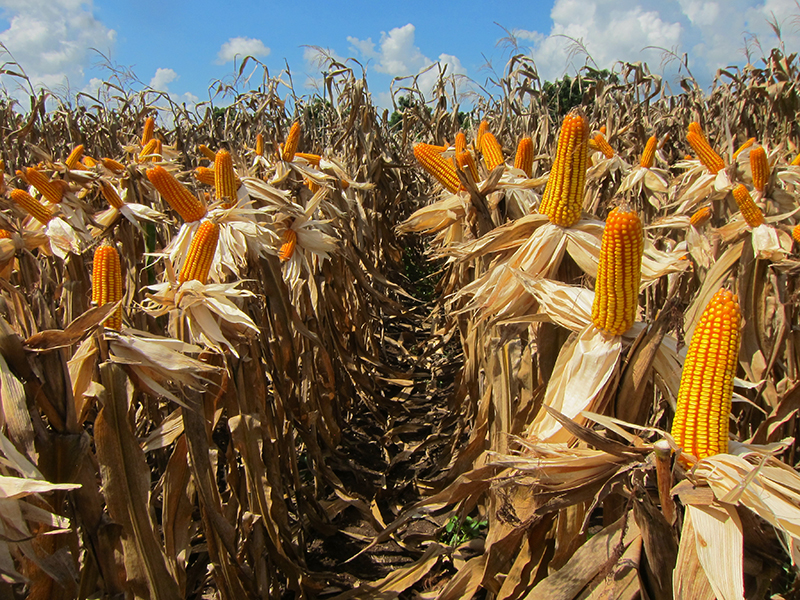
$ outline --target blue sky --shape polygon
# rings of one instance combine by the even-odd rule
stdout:
[[[0,0],[0,40],[20,63],[34,83],[62,92],[94,91],[110,72],[97,65],[102,58],[90,48],[101,50],[113,63],[131,70],[142,83],[168,91],[177,101],[191,103],[208,99],[208,86],[214,79],[231,79],[236,55],[253,54],[276,75],[289,64],[297,92],[309,92],[318,73],[311,46],[323,47],[339,58],[354,57],[367,67],[369,86],[378,104],[389,106],[389,85],[393,77],[413,75],[436,61],[483,84],[487,78],[486,61],[502,72],[510,51],[497,43],[509,29],[516,36],[520,51],[532,55],[543,78],[552,80],[581,66],[586,56],[569,57],[569,38],[582,40],[597,67],[612,67],[616,60],[646,60],[654,72],[662,72],[660,51],[644,49],[654,45],[690,55],[690,69],[703,84],[709,86],[718,67],[745,63],[744,47],[750,46],[754,63],[761,55],[753,36],[768,50],[777,41],[767,21],[773,17],[782,25],[787,51],[799,50],[798,17],[800,9],[796,0],[559,0],[519,2],[464,0],[456,5],[411,0],[386,4],[371,2],[247,2],[234,0],[221,8],[205,0],[185,1],[141,0],[126,2],[67,0]],[[2,80],[15,95],[15,82],[5,76]],[[422,86],[429,86],[434,72],[421,79]],[[674,70],[663,72],[668,79],[674,78]]]

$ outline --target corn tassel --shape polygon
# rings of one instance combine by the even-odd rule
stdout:
[[[598,150],[602,152],[606,158],[610,158],[614,156],[614,151],[602,133],[598,133],[593,139],[596,145]]]
[[[488,171],[491,172],[497,167],[504,164],[502,149],[499,143],[495,137],[491,132],[486,131],[482,137],[481,144],[482,152]]]
[[[60,185],[55,183],[50,180],[43,174],[35,168],[31,167],[26,170],[26,179],[45,199],[54,204],[62,202],[63,197],[63,189]]]
[[[216,153],[205,145],[201,144],[196,148],[204,157],[212,162],[214,162],[216,158]]]
[[[559,137],[556,155],[539,210],[548,217],[551,222],[562,227],[570,227],[580,219],[582,208],[585,179],[588,157],[589,128],[585,118],[579,111],[573,110],[564,119]]]
[[[93,262],[92,281],[92,302],[97,306],[102,306],[109,303],[118,303],[123,297],[122,274],[120,260],[117,250],[109,245],[102,245],[95,250]],[[105,326],[110,329],[119,330],[122,325],[122,309],[121,304],[105,322]]]
[[[116,174],[120,174],[125,170],[125,166],[120,162],[110,158],[101,158],[101,162],[103,166],[111,171]]]
[[[100,180],[100,190],[103,197],[108,203],[109,205],[118,210],[125,204],[114,186],[109,182],[104,180]]]
[[[71,152],[65,160],[65,164],[69,170],[74,170],[83,156],[84,149],[84,145],[77,145]]]
[[[607,218],[602,238],[594,300],[592,310],[592,319],[595,326],[610,335],[623,335],[634,323],[638,306],[638,298],[641,275],[641,267],[644,244],[642,224],[636,212],[625,205],[612,209]]]
[[[294,160],[294,157],[298,147],[301,133],[301,128],[300,123],[296,121],[292,125],[289,132],[283,149],[282,160],[286,162],[290,162]]]
[[[180,285],[191,280],[198,280],[202,285],[206,283],[216,250],[219,236],[219,225],[210,221],[204,221],[198,228],[192,239],[188,253],[180,271],[178,281]]]
[[[736,150],[732,156],[732,160],[736,160],[741,153],[748,148],[752,147],[756,140],[753,136],[746,141]]]
[[[744,184],[740,184],[733,189],[733,196],[741,212],[742,216],[749,226],[755,228],[764,223],[764,217],[760,208],[756,205]]]
[[[711,173],[716,174],[725,167],[723,159],[713,150],[704,136],[693,131],[687,132],[687,140],[693,149],[697,154],[700,161]]]
[[[690,220],[690,224],[695,227],[698,228],[708,222],[713,214],[712,207],[707,205],[700,208],[691,215]]]
[[[425,170],[434,177],[448,190],[454,193],[458,191],[460,187],[460,181],[456,173],[453,163],[443,158],[440,152],[436,151],[429,144],[419,143],[414,146],[414,154],[416,159]]]
[[[729,422],[734,378],[738,362],[740,334],[740,311],[737,297],[728,290],[720,289],[713,297],[706,307],[693,334],[684,363],[672,431],[672,435],[679,446],[699,459],[716,454],[727,452]]]
[[[216,154],[214,166],[215,186],[216,197],[221,200],[224,200],[223,206],[227,209],[237,202],[237,191],[236,176],[234,172],[231,154],[226,150],[219,150]]]
[[[531,137],[523,137],[518,144],[514,162],[514,167],[523,171],[528,178],[532,178],[533,152],[533,145]]]
[[[255,153],[258,156],[263,157],[264,153],[264,141],[263,134],[259,133],[256,138]]]
[[[34,198],[25,190],[15,189],[10,192],[10,196],[12,200],[29,214],[43,225],[45,225],[54,217],[49,207],[44,205]]]
[[[143,148],[144,147],[153,140],[155,125],[155,121],[153,117],[148,117],[145,121],[143,129],[141,144]]]
[[[282,262],[287,261],[291,258],[295,250],[297,241],[297,233],[291,228],[286,230],[283,237],[284,241],[279,252],[279,258]]]
[[[648,169],[652,168],[654,161],[657,143],[657,137],[654,135],[649,138],[647,142],[644,150],[641,157],[640,164],[643,167]]]
[[[753,186],[758,192],[763,192],[769,179],[770,171],[768,160],[763,146],[757,146],[752,149],[750,153],[750,162]]]
[[[187,222],[193,222],[202,219],[206,214],[206,206],[182,184],[160,165],[146,171],[147,177],[165,201]]]
[[[456,153],[456,161],[458,168],[464,171],[468,169],[474,182],[479,181],[478,177],[479,177],[477,168],[473,157],[471,153],[464,151],[466,152]]]

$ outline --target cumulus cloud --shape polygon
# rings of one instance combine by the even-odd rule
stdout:
[[[150,81],[149,86],[155,90],[162,91],[168,91],[169,84],[178,78],[178,74],[171,68],[158,68]]]
[[[91,59],[91,47],[107,54],[113,48],[116,38],[116,32],[108,28],[93,15],[92,1],[79,0],[4,0],[1,5],[2,17],[8,21],[9,27],[0,33],[0,41],[17,62],[21,64],[34,86],[39,87],[57,88],[68,83],[83,85],[84,71]],[[11,78],[5,76],[2,82],[11,87],[17,86]],[[3,60],[12,60],[7,54]]]
[[[223,64],[233,61],[237,58],[243,58],[246,56],[251,56],[259,58],[268,56],[271,50],[260,40],[255,38],[241,37],[234,37],[223,43],[218,53],[216,64]]]
[[[574,53],[576,40],[580,42],[599,68],[610,68],[618,60],[633,62],[643,60],[648,63],[652,71],[659,72],[664,52],[647,47],[663,48],[680,54],[687,51],[693,74],[705,85],[709,85],[717,69],[735,63],[743,63],[745,41],[757,37],[764,49],[772,47],[778,42],[767,21],[773,17],[785,25],[784,40],[796,46],[800,38],[789,20],[800,12],[794,0],[680,0],[676,3],[666,3],[660,0],[556,0],[551,11],[553,25],[549,33],[519,29],[512,31],[519,41],[529,43],[531,53],[543,78],[552,80],[566,73],[574,73],[588,58],[581,52]]]

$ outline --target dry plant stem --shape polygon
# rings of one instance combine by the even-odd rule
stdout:
[[[663,514],[665,518],[670,525],[674,524],[676,516],[675,505],[671,493],[672,485],[671,448],[666,440],[659,440],[654,446],[657,478],[659,497]]]

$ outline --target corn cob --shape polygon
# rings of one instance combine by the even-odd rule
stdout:
[[[475,142],[475,146],[477,150],[482,152],[482,139],[484,135],[488,130],[488,123],[486,120],[482,120],[479,126]]]
[[[523,137],[518,144],[514,162],[514,167],[523,171],[529,179],[532,177],[533,151],[533,145],[531,137]]]
[[[218,199],[222,200],[226,200],[223,205],[227,209],[237,201],[237,191],[236,176],[234,172],[231,154],[226,150],[219,150],[216,154],[214,166],[215,186],[215,192]]]
[[[0,229],[0,239],[12,239],[12,233],[9,231],[4,229]]]
[[[141,144],[143,148],[144,147],[151,142],[153,138],[155,125],[155,121],[153,117],[148,117],[145,121],[143,129]]]
[[[705,138],[705,135],[699,123],[695,122],[691,122],[688,127],[688,132],[694,133],[696,135]]]
[[[33,167],[29,167],[26,172],[26,180],[51,203],[61,203],[63,196],[63,188],[58,184],[52,182],[42,173]]]
[[[793,228],[792,232],[792,236],[795,241],[799,243],[800,243],[800,223]]]
[[[790,165],[792,166],[796,166],[800,165],[800,154],[799,154],[791,161]]]
[[[180,285],[191,280],[198,280],[202,285],[206,283],[212,262],[216,251],[219,235],[219,225],[210,221],[204,221],[198,228],[192,239],[188,253],[180,271],[178,281]]]
[[[10,196],[13,201],[27,212],[34,218],[45,226],[53,217],[50,207],[44,205],[34,198],[26,191],[19,189],[15,189],[11,191]]]
[[[499,143],[495,137],[491,132],[486,131],[482,137],[481,142],[482,153],[489,173],[497,167],[504,164],[502,149]]]
[[[300,123],[296,121],[292,125],[289,132],[283,149],[282,160],[286,162],[290,162],[293,160],[298,147],[301,133],[301,128]]]
[[[455,154],[457,155],[461,153],[466,151],[466,137],[463,132],[459,132],[456,136],[454,144],[455,148]]]
[[[764,217],[760,208],[756,205],[744,184],[740,184],[733,189],[733,196],[741,212],[742,216],[749,226],[755,228],[764,223]]]
[[[77,145],[71,152],[68,156],[65,161],[65,165],[71,170],[77,166],[83,155],[84,149],[84,145]]]
[[[291,258],[296,248],[297,236],[296,232],[290,228],[285,231],[283,238],[284,240],[279,252],[279,258],[282,262],[287,261]]]
[[[456,173],[453,163],[444,159],[439,152],[433,149],[429,144],[419,143],[414,146],[414,153],[415,157],[422,167],[433,176],[448,190],[454,193],[458,191],[460,187],[460,182]]]
[[[95,250],[93,262],[92,281],[92,302],[97,306],[102,306],[109,303],[116,303],[122,300],[123,294],[121,265],[119,256],[115,248],[109,245],[102,245]],[[111,329],[119,330],[122,325],[122,309],[121,304],[106,322],[105,326]]]
[[[113,159],[109,158],[101,158],[101,161],[104,166],[116,174],[122,173],[125,169],[125,166],[121,163]]]
[[[699,459],[716,454],[727,452],[729,420],[733,388],[733,383],[738,361],[740,333],[740,312],[737,297],[728,290],[720,289],[706,306],[692,337],[683,368],[677,403],[677,407],[672,427],[672,435],[679,446]]]
[[[725,166],[722,158],[713,150],[704,136],[693,131],[687,132],[687,140],[693,149],[697,154],[700,161],[711,173],[718,173]]]
[[[758,192],[763,192],[769,179],[770,171],[766,153],[763,146],[755,146],[750,153],[750,162],[753,185]]]
[[[464,151],[466,152],[456,153],[456,161],[458,168],[462,170],[469,169],[473,181],[477,182],[479,176],[475,162],[471,153]]]
[[[572,110],[564,119],[559,137],[557,152],[547,183],[540,208],[541,213],[547,215],[550,221],[559,226],[570,227],[580,219],[582,207],[585,179],[588,157],[588,147],[589,131],[586,119],[578,110]]]
[[[114,186],[110,182],[100,179],[100,190],[103,197],[108,203],[111,206],[119,210],[125,204]]]
[[[300,157],[307,161],[308,163],[318,169],[321,161],[321,156],[317,154],[305,153],[296,152],[294,157]]]
[[[642,225],[637,213],[625,205],[612,209],[607,218],[602,238],[594,300],[592,310],[592,319],[595,326],[610,335],[623,335],[634,323],[638,306],[638,297],[641,274],[641,265],[644,245]]]
[[[599,151],[600,151],[604,154],[606,158],[610,158],[614,156],[614,151],[602,133],[598,133],[593,139]]]
[[[263,136],[260,132],[256,137],[256,141],[255,154],[258,156],[264,156],[264,140]]]
[[[204,157],[212,162],[214,162],[216,158],[216,153],[205,145],[203,144],[199,144],[197,149]]]
[[[647,142],[644,150],[642,154],[640,164],[642,167],[650,169],[653,166],[657,143],[657,137],[654,135],[649,138]]]
[[[87,155],[82,158],[83,165],[88,169],[95,167],[98,164],[96,160],[91,157]]]
[[[756,140],[754,136],[743,143],[734,153],[732,157],[733,160],[736,160],[739,155],[746,149],[752,147]]]
[[[700,208],[691,215],[690,220],[690,224],[695,227],[698,228],[705,224],[705,223],[709,221],[713,213],[711,206],[707,205]]]
[[[139,160],[140,162],[148,160],[155,162],[156,158],[160,158],[162,151],[162,143],[159,139],[153,138],[145,145],[143,147],[139,155]]]
[[[212,186],[215,185],[215,173],[214,169],[206,167],[201,166],[196,168],[193,174],[196,179],[201,183]]]
[[[187,222],[193,222],[202,219],[207,213],[205,205],[183,185],[161,166],[157,166],[146,171],[147,177],[165,201]]]

